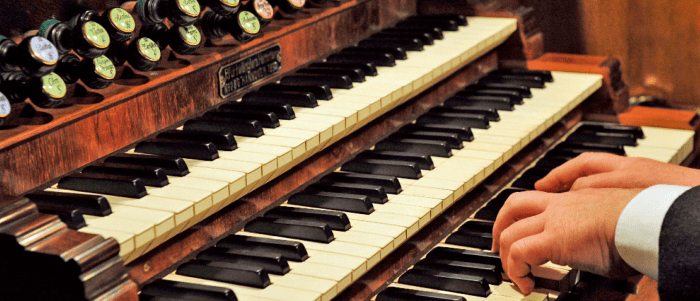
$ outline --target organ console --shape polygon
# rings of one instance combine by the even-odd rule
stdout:
[[[543,53],[542,35],[531,25],[532,9],[506,10],[495,1],[463,1],[461,9],[472,13],[465,17],[436,1],[392,0],[310,1],[141,0],[136,2],[86,1],[63,7],[41,0],[46,6],[23,28],[0,28],[16,36],[0,39],[0,65],[5,72],[0,87],[0,176],[0,294],[8,300],[465,300],[623,300],[635,290],[632,283],[607,279],[550,264],[535,269],[539,289],[525,297],[502,275],[498,255],[489,252],[491,223],[510,192],[533,188],[534,182],[553,168],[585,151],[609,152],[687,165],[695,159],[693,112],[649,110],[669,122],[654,122],[625,115],[626,126],[617,123],[617,114],[627,110],[627,88],[620,77],[620,62],[609,58]],[[76,17],[70,22],[40,22],[54,16]],[[40,28],[39,37],[14,33]]]

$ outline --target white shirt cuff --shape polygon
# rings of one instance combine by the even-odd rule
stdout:
[[[622,259],[634,269],[654,279],[658,279],[659,236],[664,218],[668,210],[676,199],[691,187],[668,185],[657,185],[646,189],[633,198],[624,209],[618,220],[615,233],[615,245]]]

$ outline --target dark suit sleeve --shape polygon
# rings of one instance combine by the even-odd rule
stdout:
[[[659,240],[659,293],[661,301],[700,300],[700,185],[687,191],[677,198],[664,217]]]

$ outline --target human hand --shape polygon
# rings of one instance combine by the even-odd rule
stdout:
[[[665,184],[695,187],[700,185],[700,170],[670,164],[644,158],[632,158],[603,153],[584,153],[554,169],[550,173],[535,184],[537,190],[549,192],[556,192],[569,190],[573,191],[586,188],[646,188],[654,185]]]
[[[625,207],[642,189],[584,189],[576,191],[556,194],[536,191],[519,192],[510,196],[500,211],[494,225],[492,252],[500,253],[503,269],[510,279],[526,294],[532,291],[535,284],[531,272],[531,266],[537,266],[550,261],[554,263],[606,276],[617,277],[630,276],[638,273],[622,260],[615,246],[615,229],[620,215]]]

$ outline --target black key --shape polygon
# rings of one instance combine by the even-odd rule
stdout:
[[[428,25],[414,24],[403,24],[389,29],[394,30],[406,30],[411,31],[426,32],[431,34],[436,39],[440,40],[444,39],[443,30],[438,27]]]
[[[427,155],[412,153],[389,151],[369,150],[371,151],[365,151],[357,155],[358,158],[385,160],[405,161],[412,162],[416,163],[420,169],[427,170],[431,170],[435,167],[431,157]]]
[[[423,125],[430,125],[434,124],[465,128],[471,128],[486,129],[490,128],[488,119],[483,115],[478,114],[456,113],[427,113],[416,119],[416,124]]]
[[[478,90],[491,89],[496,89],[506,91],[511,91],[519,93],[523,98],[531,98],[532,94],[529,87],[524,86],[520,85],[507,84],[493,83],[480,83],[476,84],[473,84],[465,88],[464,91]]]
[[[595,124],[585,123],[580,126],[577,130],[582,130],[598,132],[617,133],[621,133],[630,134],[639,139],[643,139],[645,137],[641,127],[619,125],[617,124]]]
[[[186,301],[186,299],[175,298],[167,297],[155,297],[143,295],[139,295],[139,301]]]
[[[415,269],[430,270],[452,273],[476,276],[483,277],[489,284],[498,285],[503,281],[502,275],[496,266],[476,263],[430,258],[426,258],[417,263],[414,267]]]
[[[270,111],[275,113],[279,119],[287,120],[291,120],[295,118],[295,114],[291,105],[284,103],[277,103],[265,101],[260,101],[253,103],[249,103],[231,102],[223,105],[219,107],[219,111],[226,111],[249,110],[257,110]]]
[[[535,183],[540,179],[526,178],[518,178],[518,179],[514,181],[511,185],[511,187],[519,188],[529,190],[535,190]]]
[[[547,70],[538,70],[516,69],[497,69],[490,72],[490,74],[499,75],[512,75],[537,76],[543,78],[547,82],[553,82],[553,78],[551,72]]]
[[[372,203],[384,204],[388,201],[388,197],[384,189],[380,186],[362,184],[344,183],[315,183],[306,188],[307,191],[321,191],[343,193],[347,193],[367,196]]]
[[[497,205],[499,208],[503,206],[508,198],[514,193],[521,192],[525,190],[521,189],[508,188],[503,190],[497,195],[489,201],[489,205]]]
[[[622,156],[625,156],[626,154],[623,146],[615,145],[609,145],[593,143],[582,143],[570,142],[566,141],[559,144],[552,149],[557,150],[571,151],[576,153],[591,152],[601,152],[615,154]]]
[[[415,153],[427,155],[447,158],[452,156],[451,148],[448,146],[447,142],[434,140],[416,139],[409,138],[391,137],[390,137],[377,143],[374,149],[378,151],[394,151],[410,153]]]
[[[210,142],[196,142],[165,139],[149,139],[136,144],[135,151],[137,152],[156,155],[180,157],[194,159],[211,161],[218,158],[218,152],[214,144]]]
[[[552,149],[547,152],[544,158],[546,159],[553,158],[565,159],[567,161],[575,158],[583,152],[579,151],[566,150],[560,149],[561,150],[556,149]]]
[[[466,301],[466,299],[460,296],[454,295],[442,294],[417,290],[407,289],[395,287],[390,287],[385,290],[379,293],[376,298],[376,301]]]
[[[271,283],[267,272],[261,268],[253,268],[244,265],[220,262],[216,262],[199,260],[193,260],[180,265],[177,269],[176,273],[180,275],[229,283],[242,285],[259,288],[265,288]]]
[[[296,71],[297,73],[304,74],[327,75],[334,75],[347,76],[354,82],[365,82],[365,77],[364,72],[360,69],[341,68],[323,67],[311,67],[309,68],[303,68]]]
[[[104,162],[115,163],[130,164],[146,166],[159,167],[168,175],[175,176],[183,176],[188,174],[189,172],[188,168],[183,158],[164,156],[130,153],[125,153],[121,154],[117,154],[106,158]]]
[[[138,165],[134,165],[115,163],[98,163],[85,167],[81,173],[90,174],[112,175],[132,177],[141,179],[145,185],[159,187],[163,187],[169,183],[166,175],[163,170],[157,167],[147,167]]]
[[[527,178],[536,179],[540,179],[544,177],[551,172],[551,169],[539,167],[531,167],[523,173],[520,177]]]
[[[358,46],[371,48],[376,47],[383,47],[387,46],[396,47],[402,48],[407,51],[421,51],[424,49],[424,45],[420,39],[416,38],[402,38],[380,37],[371,37],[358,42]]]
[[[332,230],[345,231],[349,230],[351,226],[350,222],[346,214],[338,211],[324,210],[319,210],[315,209],[283,206],[274,208],[265,213],[264,217],[275,218],[294,219],[298,219],[317,222],[326,224],[331,227]]]
[[[289,265],[286,259],[280,255],[274,254],[255,253],[250,251],[218,247],[213,247],[199,253],[196,257],[196,259],[200,260],[231,263],[248,266],[255,269],[260,268],[264,269],[267,273],[279,275],[284,275],[290,271]]]
[[[438,28],[430,27],[423,27],[417,26],[419,27],[399,27],[387,28],[381,31],[381,33],[400,34],[415,34],[424,35],[429,38],[433,40],[440,40],[444,39],[443,31]]]
[[[499,212],[501,207],[487,205],[481,208],[475,213],[474,218],[490,221],[495,221]]]
[[[383,31],[378,33],[371,36],[371,37],[384,38],[403,38],[418,39],[425,45],[434,45],[434,39],[432,35],[428,33],[412,32],[391,32]]]
[[[474,140],[474,137],[471,128],[458,126],[437,124],[408,124],[401,128],[400,131],[405,131],[403,130],[412,131],[425,131],[443,133],[453,133],[458,134],[460,139],[464,142],[469,142]]]
[[[360,158],[356,158],[344,164],[341,168],[342,171],[379,175],[392,176],[413,179],[418,179],[422,176],[421,171],[417,164],[413,162],[404,161],[384,160],[368,159]]]
[[[570,292],[561,292],[563,293],[559,295],[555,301],[583,301],[582,296],[574,292],[568,291]]]
[[[374,208],[371,201],[367,196],[354,194],[316,191],[302,191],[291,196],[288,201],[289,204],[343,211],[365,214],[369,214],[373,212]]]
[[[357,54],[383,54],[388,53],[394,56],[395,60],[406,60],[407,58],[406,49],[400,47],[388,45],[376,46],[368,46],[364,45],[366,46],[349,47],[342,49],[340,53]]]
[[[492,96],[486,96],[476,95],[474,96],[458,96],[452,97],[446,100],[444,105],[447,107],[456,107],[478,109],[492,109],[510,111],[514,111],[514,104],[510,102],[510,99],[506,97]]]
[[[637,146],[637,139],[631,134],[615,133],[599,132],[585,131],[581,131],[577,130],[566,138],[566,141],[570,142],[581,143],[591,143],[612,145],[633,146]]]
[[[248,120],[253,119],[258,121],[265,128],[276,128],[280,126],[279,120],[277,116],[274,112],[270,111],[239,110],[235,111],[213,111],[205,113],[202,117],[213,118],[229,119]]]
[[[551,157],[547,157],[545,156],[537,162],[535,166],[537,167],[548,168],[553,169],[559,166],[560,166],[568,161],[568,159],[563,158]]]
[[[26,197],[39,206],[44,206],[53,208],[76,209],[80,210],[82,213],[97,216],[106,216],[112,213],[111,207],[108,201],[104,196],[98,195],[48,191],[42,191],[26,195]]]
[[[370,62],[358,63],[353,63],[331,62],[317,62],[309,65],[311,67],[328,67],[351,68],[357,68],[362,69],[366,76],[377,76],[377,72],[376,65]]]
[[[147,194],[144,183],[141,179],[133,177],[109,175],[97,174],[85,174],[81,173],[63,177],[58,183],[58,188],[79,191],[101,194],[115,195],[133,198],[141,198]]]
[[[463,224],[459,227],[457,231],[477,232],[486,233],[492,233],[493,229],[494,223],[490,221],[470,220],[468,220]]]
[[[440,134],[428,132],[414,132],[410,133],[404,132],[399,132],[389,136],[393,138],[406,139],[416,139],[431,140],[442,141],[446,143],[449,148],[454,149],[463,149],[462,141],[457,134],[443,133]]]
[[[394,55],[386,54],[353,54],[339,53],[328,56],[326,59],[327,62],[338,63],[371,63],[377,66],[382,66],[391,67],[396,65]]]
[[[500,121],[500,116],[497,109],[490,108],[474,108],[466,106],[467,107],[457,106],[448,107],[444,106],[436,107],[430,110],[430,112],[437,113],[458,113],[477,114],[485,116],[489,122],[495,122]]]
[[[317,100],[314,94],[309,92],[284,92],[262,91],[258,91],[245,94],[242,98],[242,103],[247,104],[271,103],[280,104],[288,104],[292,106],[300,107],[313,108],[318,106]],[[282,79],[282,84],[314,84],[318,85],[327,84],[317,80],[318,76],[304,75],[302,76],[289,76]],[[327,76],[331,78],[326,81],[331,81],[336,80],[337,77],[331,76]],[[330,88],[335,85],[329,84]]]
[[[474,96],[489,96],[506,97],[510,99],[510,103],[514,104],[519,105],[523,104],[523,96],[519,93],[515,91],[506,90],[490,89],[472,89],[468,90],[464,90],[456,93],[455,96],[463,97]]]
[[[234,293],[231,289],[226,288],[181,282],[178,282],[166,280],[157,280],[146,285],[141,289],[140,296],[165,297],[170,297],[189,300],[214,301],[238,301]]]
[[[491,233],[468,232],[464,231],[459,231],[451,234],[447,237],[446,242],[448,244],[450,244],[462,246],[487,250],[490,250],[493,242],[493,237]]]
[[[322,75],[310,74],[306,75],[302,74],[292,75],[283,77],[280,81],[283,84],[287,84],[291,85],[294,84],[317,85],[327,85],[331,88],[344,89],[349,89],[353,87],[352,81],[350,77],[345,75]]]
[[[417,25],[422,26],[433,26],[439,28],[444,31],[459,31],[459,24],[453,20],[440,18],[436,18],[434,19],[411,19],[399,22],[396,27],[413,26]]]
[[[376,185],[382,187],[386,193],[397,194],[402,191],[398,178],[394,176],[374,175],[355,173],[348,173],[334,172],[320,179],[320,182],[325,183],[352,183],[370,185]]]
[[[311,93],[315,96],[317,100],[331,100],[333,96],[329,86],[327,85],[287,85],[272,83],[261,87],[259,90],[261,91],[280,92],[302,92]],[[336,67],[334,66],[327,66],[330,67]],[[312,63],[312,67],[315,67]],[[352,68],[350,67],[344,67],[347,68]]]
[[[436,289],[440,290],[486,297],[490,294],[490,288],[486,280],[482,277],[425,270],[415,269],[411,269],[398,278],[398,282],[403,284]]]
[[[429,15],[418,15],[412,16],[407,19],[412,20],[445,20],[445,19],[453,21],[460,26],[468,26],[468,21],[466,16],[459,14],[431,14]]]
[[[409,125],[401,128],[397,133],[413,134],[440,137],[458,140],[461,146],[464,140],[461,134],[454,131],[447,130],[441,131],[440,129],[421,126],[419,125]],[[469,128],[468,133],[471,134],[471,130]]]
[[[233,134],[232,133],[196,131],[188,130],[170,130],[157,135],[155,138],[164,139],[199,142],[210,142],[214,144],[218,150],[223,150],[232,151],[237,149],[237,143]]]
[[[442,247],[437,247],[429,252],[427,256],[428,258],[432,258],[452,260],[485,264],[494,265],[502,272],[501,260],[498,254],[482,251],[478,251],[465,249],[461,249]]]
[[[480,79],[477,83],[484,84],[494,83],[499,84],[509,84],[523,86],[531,88],[537,88],[541,89],[545,87],[545,83],[543,79],[538,77],[522,77],[518,76],[498,75],[489,75]]]
[[[261,217],[247,223],[244,229],[248,232],[298,239],[325,243],[329,243],[334,240],[333,232],[327,224],[310,221],[306,221],[293,219],[273,218]]]
[[[41,205],[37,205],[37,209],[42,213],[48,214],[57,215],[62,222],[65,223],[68,228],[75,230],[77,230],[87,226],[87,225],[82,212],[78,209],[55,208]]]
[[[305,260],[309,257],[304,246],[301,242],[273,239],[267,238],[236,235],[231,235],[219,241],[216,245],[218,247],[230,248],[240,250],[244,250],[256,253],[278,254],[290,261],[300,262]]]
[[[249,137],[259,137],[264,134],[262,126],[257,120],[250,119],[246,120],[227,119],[219,118],[200,117],[186,121],[184,125],[183,129],[187,130],[223,133],[231,133],[235,135]]]

